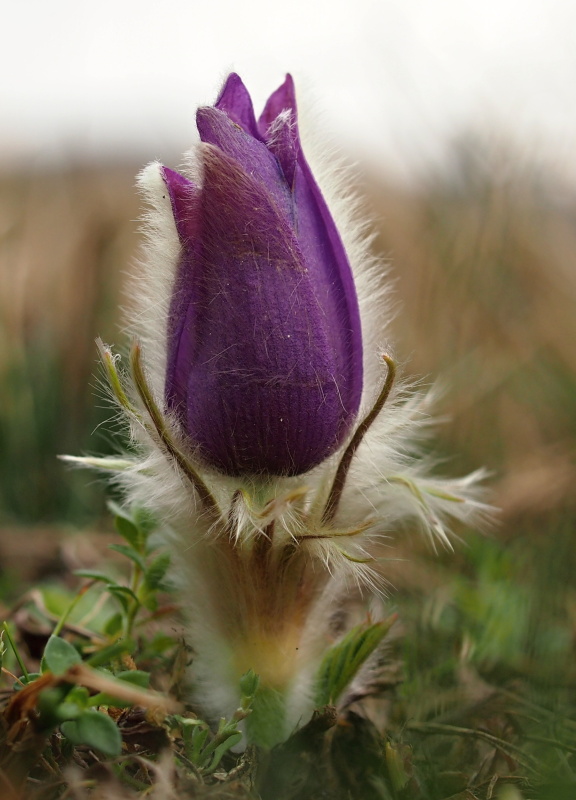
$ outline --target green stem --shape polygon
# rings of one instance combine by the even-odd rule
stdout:
[[[70,615],[78,603],[90,586],[86,586],[78,592],[64,612],[55,627],[52,633],[53,636],[59,636]]]
[[[340,461],[336,473],[322,517],[322,524],[330,523],[335,516],[352,460],[365,435],[383,408],[391,392],[396,377],[396,365],[390,356],[384,354],[382,357],[387,366],[388,371],[384,385],[372,409],[357,428]]]
[[[126,626],[126,636],[127,638],[131,636],[135,621],[136,616],[141,605],[140,601],[132,600],[130,608],[127,615]],[[133,565],[132,574],[131,585],[130,587],[134,594],[138,597],[139,586],[142,575],[142,570],[138,564],[134,563]]]
[[[3,628],[6,634],[8,640],[11,646],[18,663],[27,683],[29,682],[29,674],[25,665],[19,653],[15,643],[11,635],[7,622],[3,622]]]
[[[220,513],[216,502],[203,480],[173,440],[166,426],[164,418],[155,402],[146,380],[142,366],[141,357],[141,349],[139,344],[136,340],[133,344],[130,357],[131,361],[132,374],[137,391],[153,424],[153,428],[165,448],[195,489],[206,511],[216,519],[220,519]]]

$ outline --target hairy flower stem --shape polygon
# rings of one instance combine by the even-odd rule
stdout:
[[[322,523],[327,524],[331,522],[336,513],[352,460],[365,435],[386,403],[394,384],[396,373],[396,364],[390,356],[384,354],[382,357],[387,366],[387,376],[383,387],[372,409],[356,430],[341,459],[334,479],[322,517]]]
[[[303,548],[292,541],[282,543],[275,541],[271,524],[264,531],[260,531],[250,544],[239,542],[229,535],[218,538],[215,562],[218,566],[218,586],[226,585],[231,592],[224,593],[216,587],[211,600],[220,607],[221,634],[230,644],[233,654],[233,671],[237,678],[251,668],[259,675],[262,687],[282,693],[287,691],[293,678],[295,665],[301,658],[300,646],[310,607],[323,585],[324,574],[312,569]]]

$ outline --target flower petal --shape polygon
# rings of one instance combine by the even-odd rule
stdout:
[[[294,81],[289,73],[284,82],[270,97],[258,122],[259,131],[266,140],[268,148],[278,158],[287,181],[293,192],[294,223],[298,240],[302,248],[306,264],[323,266],[318,272],[318,280],[326,284],[325,289],[326,302],[331,306],[331,317],[341,320],[348,344],[346,356],[347,362],[355,365],[351,384],[348,388],[351,408],[358,409],[363,383],[361,322],[352,273],[343,244],[331,214],[302,151],[299,136]]]
[[[215,146],[205,146],[201,215],[201,251],[196,264],[189,263],[195,257],[186,252],[181,269],[194,275],[195,290],[177,351],[168,358],[178,364],[177,375],[166,395],[170,406],[179,411],[186,431],[210,466],[229,474],[301,474],[323,460],[336,448],[349,428],[349,411],[342,405],[339,371],[343,356],[314,280],[308,270],[288,220],[276,206],[273,196],[264,194],[258,181]]]
[[[168,190],[176,226],[179,237],[182,242],[194,242],[198,235],[198,211],[199,189],[189,180],[175,171],[167,167],[161,167],[162,176]]]
[[[352,273],[342,241],[328,208],[304,157],[300,154],[295,172],[293,194],[296,234],[306,263],[315,271],[314,278],[319,295],[329,317],[334,321],[338,320],[338,329],[342,342],[340,372],[342,379],[340,385],[344,403],[349,413],[356,414],[360,403],[363,381],[363,358],[361,320]]]
[[[217,101],[215,104],[215,108],[223,112],[242,128],[245,132],[250,134],[256,138],[259,138],[259,133],[258,126],[256,121],[251,98],[245,86],[239,76],[235,73],[231,73],[228,77]]]
[[[291,75],[287,73],[284,83],[270,96],[258,121],[258,129],[263,139],[268,139],[270,127],[271,127],[283,111],[290,111],[295,121],[297,115],[294,83]]]
[[[194,317],[191,312],[195,288],[194,273],[194,264],[196,263],[200,229],[200,191],[193,183],[178,173],[166,167],[161,167],[161,173],[167,188],[176,227],[181,244],[186,257],[181,259],[173,288],[168,321],[168,353],[174,356],[168,358],[165,384],[168,397],[181,396],[185,386],[180,385],[186,370],[186,362],[182,363],[183,353],[180,346],[183,335],[189,340],[193,338]]]
[[[229,475],[259,474],[288,475],[304,473],[326,459],[343,441],[357,415],[362,391],[362,351],[360,317],[352,274],[340,237],[300,147],[294,87],[290,75],[271,97],[256,124],[250,98],[238,76],[231,75],[215,106],[197,110],[203,178],[201,189],[169,170],[163,170],[182,247],[170,311],[165,392],[168,407],[177,413],[190,445],[207,464]]]
[[[285,213],[291,213],[292,205],[287,185],[278,161],[263,143],[247,133],[222,111],[211,107],[203,107],[197,111],[197,124],[202,142],[213,145],[242,165],[243,169],[256,180],[261,182],[263,189],[274,197],[277,204],[284,209]]]

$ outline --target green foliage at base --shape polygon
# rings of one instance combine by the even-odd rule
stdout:
[[[246,718],[246,729],[247,739],[249,743],[268,750],[280,743],[286,738],[286,711],[285,707],[286,699],[282,693],[271,687],[260,685],[255,694],[250,715]]]
[[[344,691],[356,676],[365,663],[374,653],[392,626],[394,619],[371,624],[367,624],[358,626],[345,635],[342,639],[326,653],[318,671],[316,683],[315,702],[318,707],[336,703]]]

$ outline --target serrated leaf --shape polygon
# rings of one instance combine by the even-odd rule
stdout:
[[[44,651],[43,660],[45,667],[51,671],[54,675],[58,675],[62,674],[75,664],[81,663],[82,659],[77,650],[67,641],[59,637],[51,635]]]
[[[119,544],[112,544],[107,547],[112,550],[124,555],[138,565],[144,573],[146,569],[146,564],[141,554],[131,546]]]
[[[62,723],[60,727],[62,733],[75,745],[85,745],[93,748],[107,756],[117,756],[121,753],[122,741],[120,732],[116,724],[109,716],[94,710],[85,710],[76,720]]]
[[[361,625],[353,629],[339,642],[328,651],[319,668],[317,677],[315,703],[319,707],[335,703],[366,661],[374,652],[393,624],[395,617],[388,620],[370,625]]]

